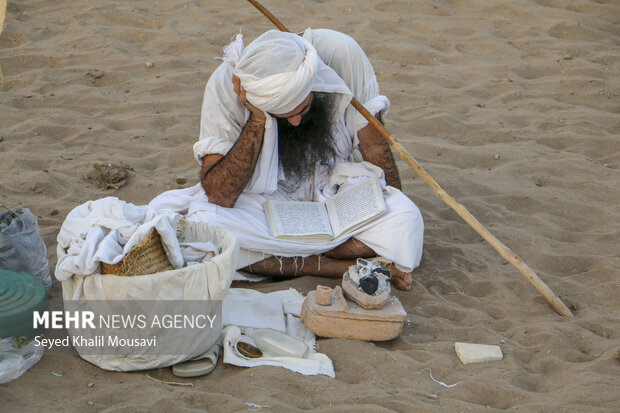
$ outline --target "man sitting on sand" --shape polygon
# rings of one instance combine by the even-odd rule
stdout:
[[[339,278],[357,258],[380,256],[393,263],[390,268],[392,282],[397,289],[411,290],[411,271],[420,263],[423,240],[423,220],[416,205],[400,191],[401,182],[388,142],[349,104],[352,95],[380,120],[389,108],[388,98],[380,95],[373,68],[363,51],[352,38],[332,30],[308,30],[301,35],[275,31],[266,32],[244,48],[240,34],[225,50],[224,61],[211,76],[206,86],[201,117],[200,139],[194,146],[194,156],[201,164],[201,183],[195,187],[163,193],[150,203],[158,209],[168,208],[186,214],[188,220],[205,222],[228,229],[238,237],[242,251],[239,268],[246,272],[277,276],[313,275]],[[380,178],[388,212],[351,234],[327,242],[282,240],[271,237],[262,203],[267,199],[323,201],[338,190],[336,183],[351,182],[374,172]],[[332,173],[336,164],[340,175],[336,177]]]

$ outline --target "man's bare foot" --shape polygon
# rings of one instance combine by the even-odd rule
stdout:
[[[412,287],[412,277],[411,273],[398,270],[395,266],[391,266],[390,271],[390,280],[393,286],[397,289],[405,291],[410,291]]]

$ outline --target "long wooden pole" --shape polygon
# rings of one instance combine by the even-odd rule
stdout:
[[[351,103],[376,129],[388,142],[391,146],[412,169],[428,184],[441,200],[447,204],[496,250],[500,255],[518,269],[525,278],[538,290],[558,313],[566,317],[573,317],[572,313],[566,306],[524,261],[510,249],[501,242],[476,219],[463,205],[459,203],[444,190],[421,166],[391,134],[370,112],[353,97]],[[262,13],[281,31],[290,32],[273,14],[255,0],[247,0]]]

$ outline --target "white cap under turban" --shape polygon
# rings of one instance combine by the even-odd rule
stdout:
[[[282,114],[290,112],[303,102],[311,91],[336,93],[340,94],[337,104],[337,114],[341,114],[351,98],[351,93],[342,79],[328,66],[323,63],[313,45],[302,37],[291,33],[272,30],[260,36],[243,49],[241,34],[225,49],[224,60],[233,65],[233,72],[240,80],[249,102],[256,107],[266,112],[274,114]]]

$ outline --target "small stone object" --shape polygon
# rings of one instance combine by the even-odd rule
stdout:
[[[495,153],[493,157],[495,160],[499,160],[500,158],[500,154],[496,153],[496,155]]]
[[[356,265],[350,266],[348,271],[343,275],[342,288],[347,296],[362,307],[366,309],[379,309],[383,307],[389,298],[391,292],[390,281],[389,283],[390,275],[389,270],[382,268],[378,261],[370,260],[366,260],[358,257]]]
[[[330,338],[346,338],[370,341],[384,341],[393,339],[401,334],[406,317],[406,313],[399,300],[393,296],[389,296],[389,299],[381,309],[373,310],[364,309],[354,302],[345,298],[340,286],[336,286],[332,291],[332,304],[328,306],[317,305],[315,291],[310,291],[302,306],[301,321],[307,328],[318,336]]]
[[[357,258],[356,265],[349,267],[349,273],[351,280],[361,288],[365,292],[370,295],[375,295],[380,294],[387,284],[389,285],[390,274],[389,270],[382,268],[379,262],[374,260],[368,260],[361,258]]]
[[[243,355],[246,357],[251,358],[259,358],[263,355],[262,351],[258,348],[250,344],[245,342],[239,341],[236,346],[238,351]]]
[[[370,295],[373,295],[378,289],[379,285],[379,281],[377,277],[369,276],[368,276],[361,278],[359,281],[359,285],[361,289],[365,292]]]
[[[146,65],[147,68],[153,68],[154,64],[151,62],[147,62]]]
[[[96,79],[100,79],[105,75],[99,70],[95,69],[87,72],[86,75],[94,80]]]
[[[321,285],[318,285],[316,289],[316,300],[317,304],[323,306],[327,306],[331,305],[332,301],[332,289],[329,287]]]
[[[88,382],[88,387],[91,388],[96,384],[94,382],[90,382],[89,384]]]
[[[544,186],[544,181],[542,177],[534,177],[534,181],[536,186],[540,187]]]
[[[377,310],[383,308],[390,297],[391,288],[388,282],[387,288],[383,288],[382,292],[376,295],[370,295],[365,292],[356,284],[352,280],[348,272],[343,275],[342,288],[346,296],[361,307],[368,310]]]
[[[495,345],[485,345],[469,343],[455,342],[455,350],[460,360],[465,364],[501,360],[503,357],[500,347]]]
[[[127,170],[131,170],[131,167],[121,162],[120,164],[104,163],[97,163],[93,164],[93,168],[84,179],[102,189],[118,189],[127,183]]]

